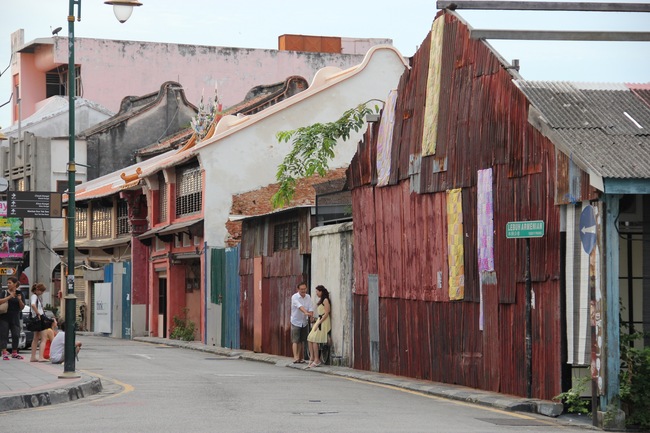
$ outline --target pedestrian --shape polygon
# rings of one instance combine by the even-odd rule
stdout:
[[[313,317],[313,304],[311,298],[307,293],[307,285],[304,281],[297,285],[297,292],[291,296],[291,314],[290,318],[291,326],[291,336],[293,355],[294,359],[293,363],[298,364],[305,363],[304,358],[304,345],[307,341],[308,329],[309,320]]]
[[[53,318],[51,327],[42,331],[44,333],[45,347],[43,354],[43,359],[50,360],[51,344],[54,338],[58,332],[58,323],[56,319],[57,318]]]
[[[42,295],[46,290],[44,283],[36,283],[31,287],[30,305],[31,309],[30,314],[38,318],[38,326],[33,330],[34,336],[32,343],[30,362],[48,362],[44,357],[44,353],[45,345],[43,329],[42,325],[43,321],[42,317],[44,313],[42,301]],[[39,352],[39,356],[37,359],[36,354],[38,348]]]
[[[62,319],[57,320],[59,330],[53,340],[51,345],[50,352],[50,359],[53,364],[59,364],[65,362],[65,328],[66,330],[65,321]],[[81,348],[82,344],[81,342],[75,342],[75,356],[77,356]]]
[[[0,347],[2,350],[2,360],[9,360],[10,356],[7,350],[9,331],[11,331],[12,341],[12,349],[11,358],[18,359],[24,359],[18,352],[18,347],[20,340],[20,331],[21,333],[20,318],[24,306],[23,295],[19,287],[19,282],[17,278],[12,276],[8,278],[7,285],[7,289],[2,291],[0,295],[0,304],[8,303],[7,312],[0,315]]]
[[[319,299],[317,305],[317,312],[318,318],[314,324],[311,331],[308,336],[307,340],[308,340],[311,364],[309,364],[308,368],[317,367],[321,365],[319,350],[319,344],[327,343],[330,330],[331,330],[331,321],[330,317],[331,305],[328,291],[323,285],[318,285],[315,290]]]

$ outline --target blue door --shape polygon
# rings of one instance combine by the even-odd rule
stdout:
[[[122,339],[131,339],[131,289],[132,291],[131,282],[132,281],[131,274],[131,262],[127,261],[122,263],[123,267],[122,282]]]

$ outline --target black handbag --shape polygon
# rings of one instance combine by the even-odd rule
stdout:
[[[30,311],[30,315],[25,319],[25,328],[30,331],[34,332],[38,332],[42,330],[43,329],[43,325],[42,321],[38,316],[34,315],[32,311]]]
[[[30,305],[30,311],[29,315],[25,320],[25,328],[30,331],[37,332],[41,331],[47,328],[43,328],[43,321],[44,315],[39,316],[34,314],[33,310]],[[41,300],[37,298],[37,304]]]

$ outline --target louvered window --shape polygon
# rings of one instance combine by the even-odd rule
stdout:
[[[176,177],[177,183],[176,206],[176,217],[179,217],[199,212],[201,211],[202,200],[201,185],[201,173],[199,165],[192,165],[179,168]]]
[[[160,185],[159,194],[159,222],[163,222],[167,221],[168,215],[168,209],[169,203],[167,189],[167,185],[165,184],[164,175],[161,173],[159,173],[159,187]]]
[[[111,237],[111,218],[112,208],[108,207],[94,207],[92,210],[92,215],[91,238],[94,239],[103,239]]]
[[[75,208],[75,237],[79,239],[87,238],[88,234],[88,208]]]
[[[274,226],[274,251],[278,251],[298,248],[298,222],[290,222],[292,223],[278,224]]]
[[[117,214],[117,234],[118,236],[127,234],[131,232],[131,225],[129,220],[128,211],[128,205],[126,201],[122,200],[118,203]]]

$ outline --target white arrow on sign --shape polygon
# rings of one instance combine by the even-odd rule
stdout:
[[[582,228],[581,231],[583,234],[587,233],[596,234],[596,226],[594,225],[595,226],[586,227]]]

